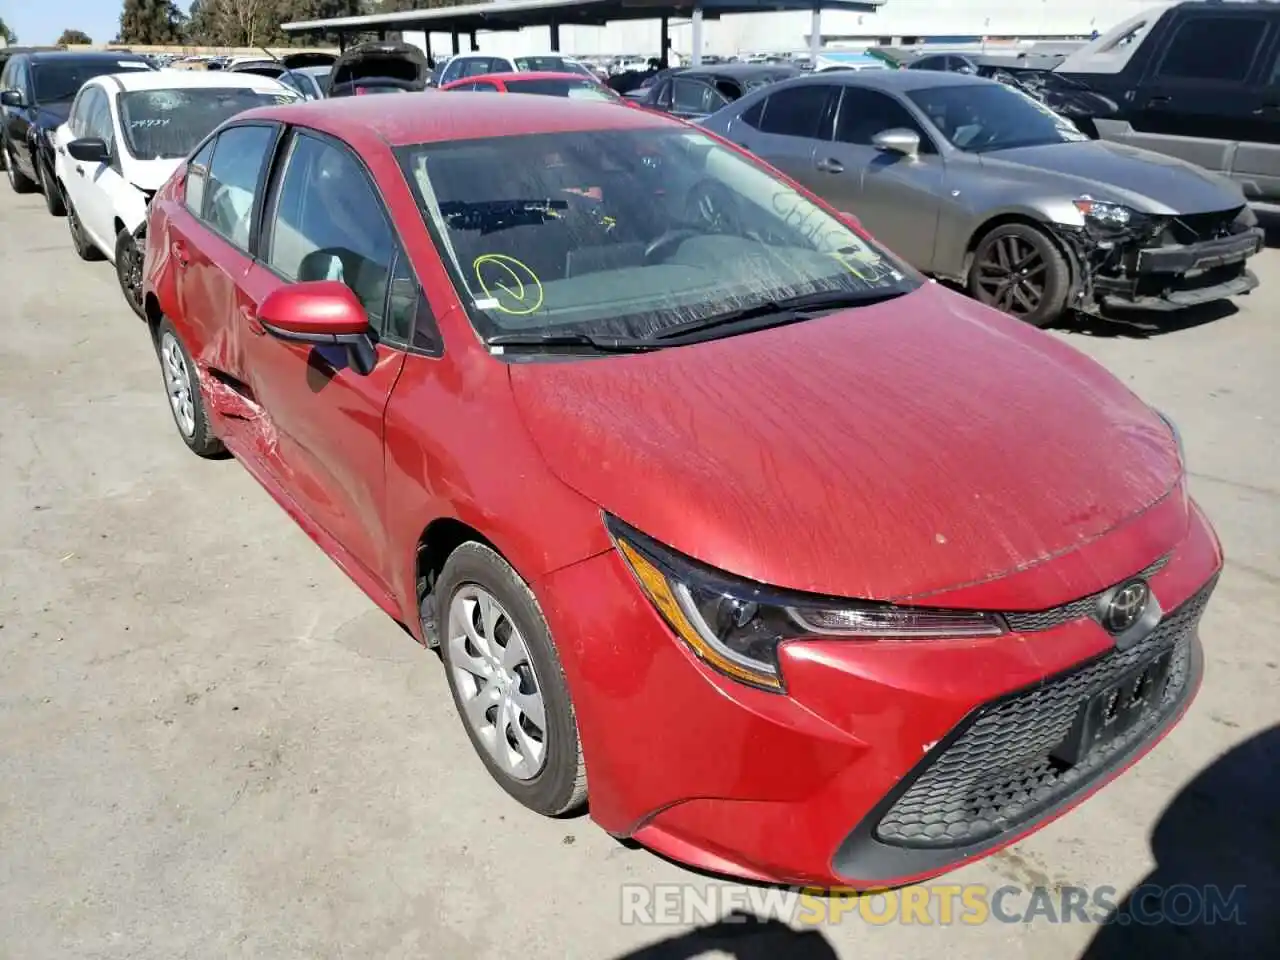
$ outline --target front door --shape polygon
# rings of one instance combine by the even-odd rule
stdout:
[[[945,185],[946,167],[933,141],[904,105],[886,93],[854,86],[845,86],[838,108],[833,140],[819,146],[813,162],[818,175],[827,179],[819,192],[828,200],[856,214],[867,229],[894,252],[919,269],[927,271],[932,269],[941,199]],[[914,157],[876,147],[874,137],[882,131],[908,129],[919,136],[920,152]]]
[[[1280,147],[1277,131],[1280,118],[1275,92],[1265,90],[1263,52],[1270,48],[1275,17],[1258,5],[1248,4],[1238,10],[1226,8],[1183,11],[1162,54],[1158,54],[1135,89],[1129,111],[1132,133],[1128,139],[1130,144],[1164,153],[1215,171],[1230,173],[1239,143],[1257,143],[1261,148],[1242,158],[1247,166],[1269,166],[1267,156]],[[1263,107],[1269,100],[1273,106],[1269,114]]]
[[[267,202],[259,261],[243,281],[247,309],[243,318],[244,375],[267,420],[269,435],[261,453],[301,508],[381,584],[391,583],[392,560],[385,551],[383,413],[403,364],[407,321],[394,307],[394,282],[407,268],[381,198],[360,161],[340,142],[299,131],[288,146],[285,163]],[[288,283],[338,279],[351,287],[367,312],[375,341],[376,359],[372,372],[363,375],[352,367],[344,349],[286,341],[266,334],[255,312],[270,293]]]

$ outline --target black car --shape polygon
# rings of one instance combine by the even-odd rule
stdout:
[[[15,193],[42,191],[50,213],[61,217],[65,212],[62,195],[54,184],[53,130],[66,121],[75,97],[83,83],[95,76],[132,70],[153,70],[152,64],[138,55],[121,52],[76,52],[54,51],[21,53],[8,58],[0,78],[0,150],[3,154],[10,184]]]
[[[773,64],[719,64],[721,65],[692,67],[674,72],[650,86],[644,96],[634,101],[647,108],[668,113],[687,119],[697,119],[711,114],[756,88],[801,75],[801,71],[795,67]]]

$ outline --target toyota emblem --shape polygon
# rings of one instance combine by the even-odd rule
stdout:
[[[1136,624],[1146,610],[1150,597],[1149,587],[1144,581],[1136,580],[1125,584],[1116,590],[1102,612],[1102,624],[1112,634],[1122,634]]]

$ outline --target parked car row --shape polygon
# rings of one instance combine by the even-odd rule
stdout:
[[[1160,245],[1185,217],[1127,185],[1112,195],[1091,175],[1124,151],[1087,142],[1021,93],[974,77],[883,72],[800,77],[752,90],[699,126],[653,111],[576,95],[340,97],[309,101],[274,79],[241,73],[236,93],[208,97],[233,71],[184,88],[174,73],[90,77],[73,97],[45,189],[64,187],[74,243],[118,256],[127,222],[85,217],[99,180],[169,174],[146,206],[139,277],[120,278],[158,359],[165,398],[181,441],[204,458],[231,453],[381,608],[440,656],[462,727],[496,784],[529,809],[554,817],[583,807],[603,829],[700,868],[768,882],[880,889],[926,878],[1006,846],[1061,815],[1153,747],[1183,715],[1199,687],[1203,660],[1198,627],[1223,563],[1217,537],[1188,492],[1178,429],[1100,367],[1059,340],[935,282],[879,242],[847,211],[892,208],[951,258],[974,223],[944,205],[1009,192],[1028,205],[977,253],[1013,294],[977,297],[1017,315],[1027,277],[1074,283],[1074,261],[1043,252],[1075,235],[1099,285],[1103,264],[1233,254],[1249,226],[1222,241]],[[1100,151],[1089,168],[1047,181],[1053,161],[1017,155],[1077,146]],[[806,189],[826,176],[848,193]],[[232,113],[263,90],[269,103]],[[503,86],[538,75],[510,71]]]

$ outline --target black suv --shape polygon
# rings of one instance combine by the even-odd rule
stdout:
[[[1252,204],[1280,204],[1280,13],[1280,3],[1188,0],[1134,15],[1064,59],[1053,71],[1056,79],[1096,94],[1090,117],[1072,116],[1089,135],[1163,153],[1232,177]]]
[[[0,146],[11,187],[20,193],[42,190],[50,213],[61,217],[65,212],[63,200],[54,180],[52,137],[54,130],[66,120],[75,97],[84,81],[96,76],[126,71],[154,69],[148,61],[135,54],[115,51],[99,52],[21,52],[8,58],[0,78]]]

